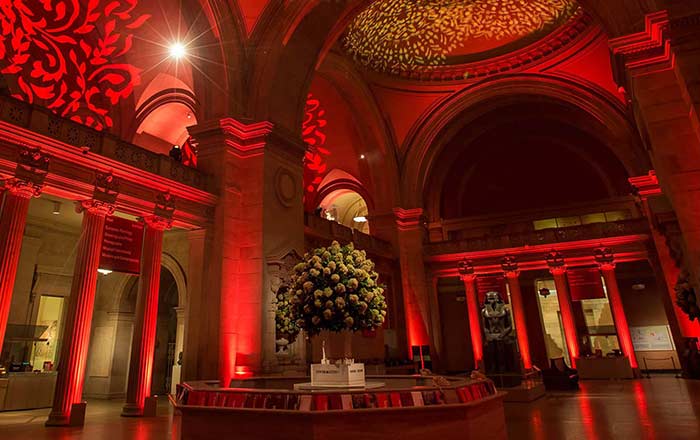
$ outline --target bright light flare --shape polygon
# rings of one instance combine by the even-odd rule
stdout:
[[[183,58],[187,55],[187,51],[185,45],[184,45],[180,42],[175,42],[169,46],[169,53],[170,57],[175,59],[178,60]]]

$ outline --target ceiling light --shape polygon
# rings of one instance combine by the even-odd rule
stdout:
[[[53,202],[53,209],[52,214],[56,215],[60,215],[61,206],[61,202]]]
[[[112,273],[112,271],[107,269],[101,269],[101,268],[97,270],[98,272],[99,273],[103,275],[107,275],[111,273]]]
[[[359,223],[363,223],[367,222],[367,218],[364,216],[357,216],[353,218],[353,221]]]
[[[364,160],[365,159],[365,155],[363,154],[361,154],[360,157],[361,160]]]
[[[169,48],[169,56],[175,59],[178,60],[186,56],[186,48],[183,44],[179,42],[174,42]]]

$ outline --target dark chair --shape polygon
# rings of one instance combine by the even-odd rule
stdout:
[[[542,371],[543,381],[546,390],[579,390],[579,378],[577,370],[569,368],[563,357],[560,358],[550,359],[550,368],[546,369]]]

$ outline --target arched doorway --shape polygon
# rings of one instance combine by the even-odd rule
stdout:
[[[177,361],[176,343],[178,323],[176,308],[178,307],[178,287],[174,277],[168,269],[161,267],[156,338],[152,376],[151,394],[164,394],[170,392],[173,378],[173,367]]]
[[[319,205],[321,212],[321,216],[327,219],[357,230],[369,235],[368,207],[364,198],[358,193],[352,190],[340,189],[332,192],[325,196]]]

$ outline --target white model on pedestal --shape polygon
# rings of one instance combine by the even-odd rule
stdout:
[[[364,364],[360,363],[354,363],[354,359],[347,359],[340,360],[333,364],[326,358],[325,345],[325,340],[322,343],[322,355],[321,364],[311,364],[311,386],[316,387],[365,387],[365,371]]]

